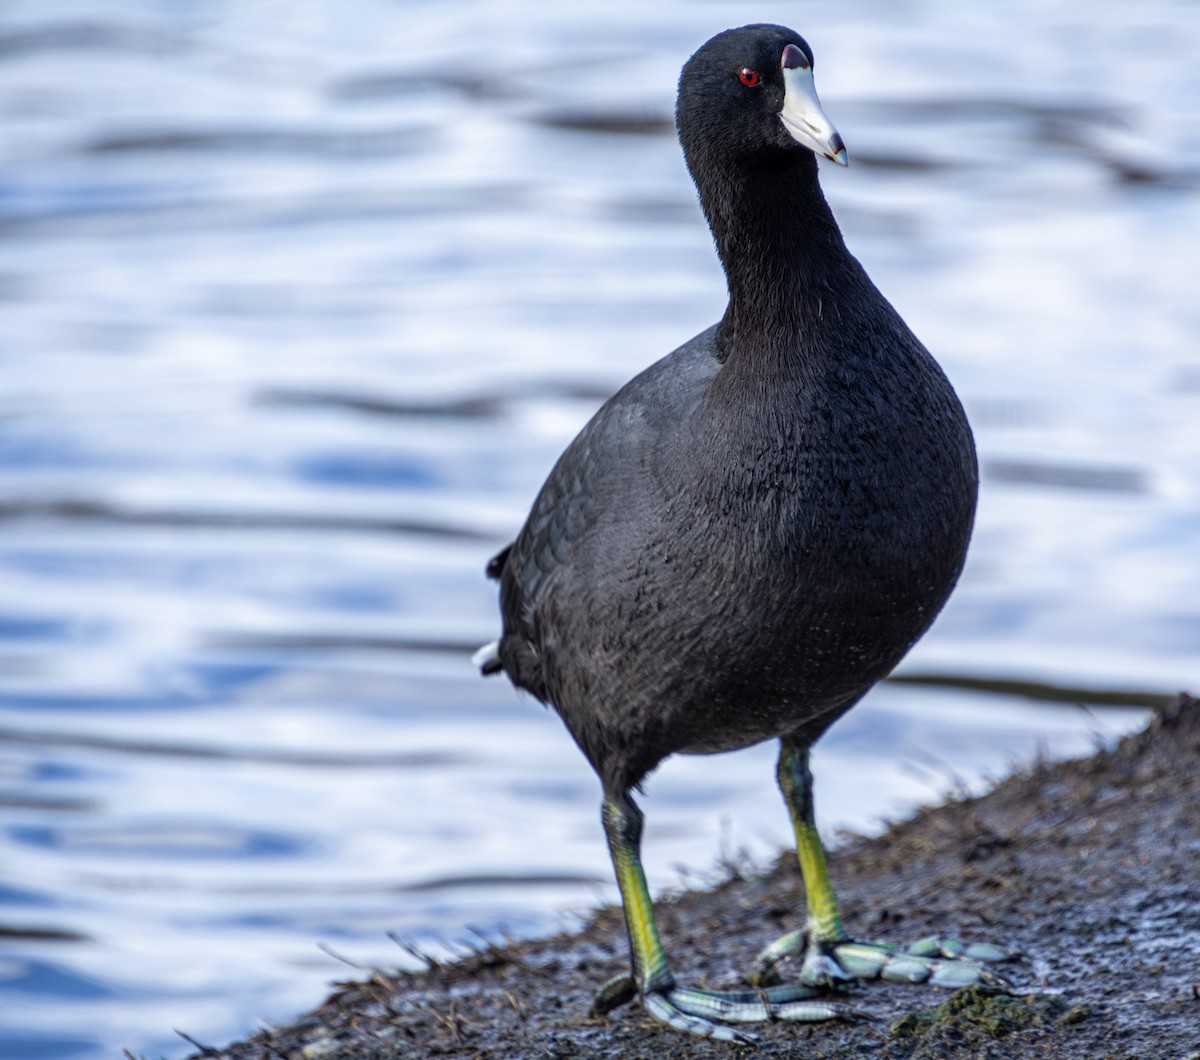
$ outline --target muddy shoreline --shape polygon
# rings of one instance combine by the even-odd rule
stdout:
[[[843,993],[878,1017],[873,1023],[763,1024],[753,1049],[693,1039],[662,1029],[633,1004],[602,1019],[587,1014],[595,986],[626,967],[626,942],[619,908],[603,908],[580,933],[482,949],[453,964],[433,964],[418,972],[379,970],[367,981],[343,984],[323,1005],[296,1021],[221,1048],[206,1047],[193,1056],[231,1060],[319,1060],[437,1056],[493,1058],[790,1056],[920,1058],[1200,1058],[1200,700],[1184,696],[1154,716],[1146,729],[1087,759],[1029,767],[978,798],[956,799],[923,811],[876,838],[852,838],[833,851],[829,862],[848,929],[862,937],[907,941],[938,933],[1008,945],[1022,954],[1005,968],[1016,995],[877,983],[855,985]],[[736,873],[711,891],[686,893],[658,902],[660,926],[679,981],[716,988],[739,988],[758,948],[797,923],[803,892],[793,857],[784,857],[771,870],[745,878]]]

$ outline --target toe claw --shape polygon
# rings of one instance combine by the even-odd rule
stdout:
[[[1013,982],[1006,976],[994,970],[983,967],[978,967],[978,982],[984,985],[991,986],[1001,990],[1010,991],[1013,987]]]

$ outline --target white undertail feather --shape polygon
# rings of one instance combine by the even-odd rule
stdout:
[[[497,662],[499,659],[499,640],[495,640],[479,648],[471,657],[472,664],[480,669],[484,669],[488,664]]]

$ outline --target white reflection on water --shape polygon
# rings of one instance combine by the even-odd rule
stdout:
[[[109,4],[25,1],[0,11],[0,358],[0,926],[59,936],[9,938],[0,961],[0,1056],[70,1057],[185,1051],[169,1028],[219,1040],[310,1005],[343,970],[315,948],[322,941],[360,961],[399,961],[389,930],[434,946],[475,926],[533,933],[558,926],[562,910],[611,897],[593,779],[554,716],[471,672],[464,650],[495,635],[495,602],[480,565],[513,532],[553,458],[606,392],[717,316],[723,285],[669,126],[674,82],[685,55],[729,21],[798,20],[817,51],[822,97],[848,142],[853,166],[825,177],[850,245],[952,376],[975,422],[985,477],[978,532],[961,589],[906,671],[1166,691],[1193,682],[1200,653],[1197,310],[1192,263],[1200,223],[1197,35],[1177,4],[807,5],[582,4],[549,11],[503,4]],[[1079,754],[1137,721],[1132,710],[1094,715],[959,691],[884,686],[837,727],[816,756],[822,823],[864,828],[963,779],[973,784],[1034,753]],[[764,858],[787,835],[769,748],[669,763],[649,784],[647,860],[657,886],[714,862],[727,819],[733,844]]]

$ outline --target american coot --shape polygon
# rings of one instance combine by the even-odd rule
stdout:
[[[814,821],[808,753],[814,741],[896,665],[941,609],[962,568],[975,510],[977,472],[972,437],[960,403],[942,371],[849,253],[818,184],[816,154],[845,166],[846,150],[817,99],[810,46],[792,30],[770,24],[722,32],[699,49],[682,70],[676,116],[683,151],[727,277],[729,302],[722,320],[631,380],[602,407],[558,460],[515,541],[490,562],[487,573],[499,579],[503,635],[476,656],[484,673],[500,672],[556,709],[603,784],[603,821],[624,905],[632,953],[632,974],[606,983],[596,1001],[602,1012],[640,993],[648,1011],[673,1027],[709,1037],[742,1040],[747,1036],[721,1023],[860,1015],[844,1004],[818,998],[818,989],[855,976],[957,985],[992,977],[979,962],[1005,956],[996,948],[931,939],[908,950],[852,941],[842,926]],[[735,993],[676,987],[656,926],[639,854],[643,817],[629,793],[671,753],[714,754],[773,738],[781,741],[777,778],[792,818],[807,896],[807,926],[764,950],[753,979],[775,983],[774,966],[786,956],[803,954],[799,985]]]

